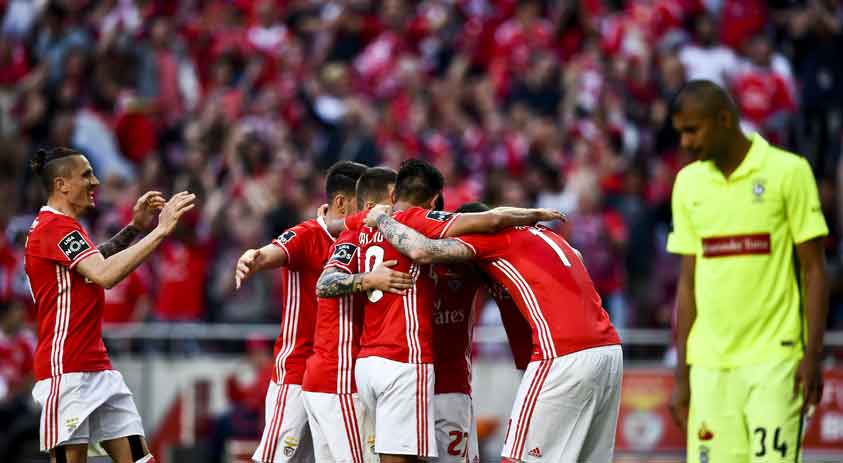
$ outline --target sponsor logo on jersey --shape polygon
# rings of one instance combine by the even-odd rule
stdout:
[[[277,240],[282,244],[286,244],[288,242],[296,236],[295,232],[291,230],[288,230],[278,236]]]
[[[528,454],[531,456],[536,457],[538,458],[542,456],[541,450],[537,447],[529,451]]]
[[[90,246],[78,230],[74,230],[63,237],[60,241],[58,245],[63,254],[71,261],[72,261],[82,253],[90,249]]]
[[[426,217],[429,219],[441,222],[446,222],[452,217],[453,213],[442,211],[438,211],[432,210],[428,212]]]
[[[465,322],[465,313],[460,310],[442,310],[444,311],[437,310],[434,314],[434,323],[437,325],[456,324]]]
[[[769,232],[753,234],[715,237],[706,238],[702,238],[703,256],[708,258],[744,255],[769,255],[771,251],[771,241]]]
[[[353,244],[349,243],[343,243],[336,246],[330,260],[332,262],[336,262],[346,266],[350,264],[357,250],[357,246]]]
[[[699,440],[704,441],[708,441],[712,439],[713,439],[714,435],[711,430],[707,428],[705,422],[702,422],[701,426],[698,432],[698,436]]]

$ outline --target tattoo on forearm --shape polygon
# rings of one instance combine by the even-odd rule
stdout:
[[[128,225],[109,240],[104,243],[100,244],[97,248],[105,259],[129,247],[141,232],[139,229],[131,225]]]
[[[425,255],[429,256],[439,262],[467,260],[474,256],[472,251],[462,243],[453,239],[440,239],[436,240],[428,238],[411,228],[398,222],[387,215],[382,215],[376,220],[378,228],[387,240],[400,252],[405,255],[410,256],[413,250],[423,250]]]
[[[317,283],[316,289],[318,297],[337,297],[359,291],[363,291],[363,274],[351,274],[343,272],[337,269],[332,268],[324,271]]]

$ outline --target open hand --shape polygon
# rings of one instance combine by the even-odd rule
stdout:
[[[256,269],[257,263],[261,255],[260,249],[249,249],[243,253],[243,254],[237,261],[235,272],[235,289],[238,290],[246,279],[253,274]]]
[[[537,212],[540,222],[557,221],[555,220],[563,221],[567,221],[567,216],[560,211],[552,209],[542,208],[537,210]]]
[[[132,219],[130,225],[142,231],[148,230],[152,224],[155,214],[163,208],[166,202],[164,197],[160,191],[148,191],[137,200],[132,211]]]
[[[390,215],[392,212],[392,206],[383,204],[378,204],[370,209],[365,219],[365,225],[371,227],[376,227],[378,218],[383,215]]]
[[[174,195],[166,202],[159,215],[158,228],[162,230],[165,235],[172,233],[181,217],[187,212],[194,208],[196,195],[185,191],[183,191]]]
[[[396,294],[402,294],[413,285],[413,279],[409,274],[393,270],[388,268],[397,264],[397,260],[388,260],[374,267],[371,272],[366,274],[366,287],[370,290],[379,290]]]

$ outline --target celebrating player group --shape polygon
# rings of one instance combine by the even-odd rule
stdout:
[[[286,461],[346,462],[479,461],[470,383],[470,348],[479,290],[486,286],[500,307],[517,366],[526,369],[507,428],[502,456],[509,461],[611,461],[622,377],[622,354],[619,341],[578,253],[560,236],[537,223],[565,219],[559,211],[502,207],[490,210],[478,202],[465,205],[453,213],[441,210],[443,177],[433,166],[421,160],[407,160],[398,171],[339,161],[327,172],[326,191],[329,203],[325,214],[291,228],[263,248],[246,251],[238,262],[234,278],[238,287],[255,271],[282,266],[286,284],[280,333],[275,348],[275,372],[266,394],[266,426],[253,460],[266,463]]]

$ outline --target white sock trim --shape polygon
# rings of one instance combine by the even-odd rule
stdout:
[[[138,460],[134,463],[146,463],[151,461],[153,457],[153,456],[151,453]]]

